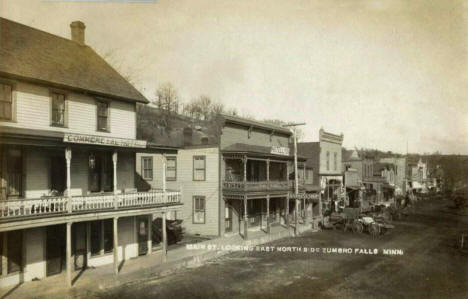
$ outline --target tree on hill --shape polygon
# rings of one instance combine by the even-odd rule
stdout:
[[[156,92],[156,97],[153,104],[160,109],[166,111],[170,114],[171,113],[179,113],[179,100],[178,93],[175,87],[169,82],[168,82],[159,86]]]

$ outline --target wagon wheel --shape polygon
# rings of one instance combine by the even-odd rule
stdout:
[[[360,221],[356,220],[355,220],[352,226],[352,229],[354,233],[362,233],[364,229],[364,227],[362,223]]]
[[[380,228],[379,224],[375,223],[371,223],[369,227],[369,232],[371,236],[375,238],[375,237],[379,236],[380,232]]]

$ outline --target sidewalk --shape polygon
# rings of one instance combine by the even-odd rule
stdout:
[[[106,265],[96,268],[87,269],[83,271],[77,271],[73,273],[73,285],[71,289],[66,286],[66,275],[65,271],[61,274],[43,279],[39,281],[28,282],[14,287],[4,288],[0,289],[0,298],[53,298],[86,297],[97,290],[103,290],[114,287],[119,285],[152,278],[160,276],[165,276],[182,268],[201,266],[205,261],[230,253],[230,251],[187,250],[185,246],[168,251],[165,263],[161,251],[157,251],[147,256],[143,256],[123,262],[120,266],[120,271],[117,277],[113,274],[113,264]],[[198,245],[214,245],[218,246],[225,245],[233,245],[254,246],[283,238],[288,237],[293,235],[293,230],[280,226],[272,227],[269,236],[262,231],[249,232],[249,240],[243,240],[241,236],[237,235],[195,243]]]

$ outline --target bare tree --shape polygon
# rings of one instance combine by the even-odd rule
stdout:
[[[156,92],[156,97],[153,102],[158,108],[166,111],[170,113],[178,113],[179,109],[179,100],[177,91],[171,83],[167,82],[159,86]]]

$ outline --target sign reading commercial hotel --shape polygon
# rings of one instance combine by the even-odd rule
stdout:
[[[281,155],[288,156],[290,155],[290,151],[289,147],[272,146],[271,150],[271,154]]]
[[[107,137],[103,136],[98,136],[78,134],[65,134],[63,140],[64,142],[73,143],[88,144],[110,146],[125,147],[142,148],[146,148],[146,141],[140,140],[128,139]]]

